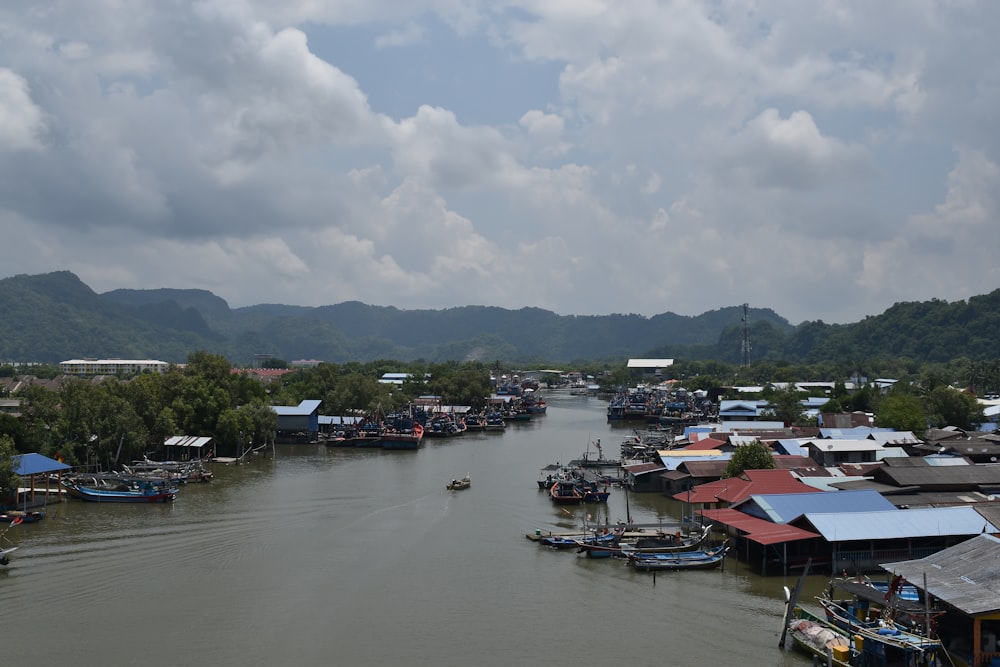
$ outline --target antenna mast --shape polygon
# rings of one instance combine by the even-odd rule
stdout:
[[[748,303],[743,303],[743,310],[742,324],[743,332],[743,337],[741,351],[741,366],[748,368],[751,366],[751,347],[749,333],[748,313],[749,309]]]

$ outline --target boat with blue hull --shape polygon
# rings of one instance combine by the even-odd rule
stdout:
[[[73,497],[82,500],[92,502],[117,503],[160,503],[174,501],[179,490],[175,488],[148,483],[126,488],[96,488],[80,485],[68,480],[62,480],[68,494]]]
[[[728,543],[724,542],[715,547],[702,551],[693,551],[664,554],[628,554],[628,565],[637,571],[645,571],[649,572],[696,569],[711,569],[719,567],[722,563],[729,548]]]

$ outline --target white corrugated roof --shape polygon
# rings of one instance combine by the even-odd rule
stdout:
[[[165,446],[191,447],[200,448],[211,442],[212,438],[204,436],[188,436],[174,436],[167,438],[164,442]]]
[[[984,532],[997,532],[997,528],[971,507],[941,507],[900,510],[844,513],[808,513],[803,516],[828,542],[839,542],[857,540],[882,540],[900,538],[974,535]]]
[[[627,363],[627,368],[659,368],[673,365],[674,361],[673,359],[629,359]]]
[[[873,451],[882,449],[882,443],[872,440],[850,440],[828,439],[818,439],[816,440],[811,440],[806,444],[812,446],[821,451],[841,452],[862,451]]]

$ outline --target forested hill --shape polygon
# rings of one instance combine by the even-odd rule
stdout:
[[[262,305],[233,309],[222,299],[206,290],[119,290],[97,295],[69,271],[38,275],[22,275],[0,280],[0,307],[5,331],[0,340],[0,361],[38,361],[53,363],[72,358],[153,358],[182,363],[192,351],[203,350],[224,355],[236,364],[248,364],[257,353],[287,360],[316,359],[336,362],[384,359],[439,361],[477,359],[485,361],[526,362],[620,361],[629,357],[668,357],[739,362],[742,343],[742,306],[733,306],[690,317],[667,312],[650,318],[637,315],[566,316],[535,308],[513,310],[479,305],[437,310],[407,310],[350,302],[320,307]],[[819,321],[793,326],[771,309],[751,309],[749,318],[753,358],[799,362],[837,361],[896,356],[922,361],[945,361],[960,357],[975,359],[996,358],[1000,340],[1000,292],[952,303],[939,301],[900,304],[856,324],[829,325]]]

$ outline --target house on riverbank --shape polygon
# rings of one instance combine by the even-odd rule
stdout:
[[[733,540],[738,555],[748,562],[760,564],[762,574],[800,568],[811,558],[813,565],[829,571],[857,573],[876,570],[880,563],[898,559],[924,557],[983,533],[997,533],[998,528],[972,507],[947,507],[901,510],[874,490],[791,493],[753,496],[728,508],[701,511],[702,520],[713,522]]]

